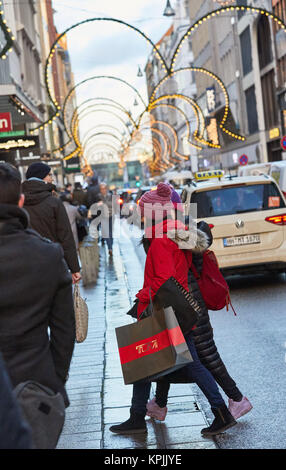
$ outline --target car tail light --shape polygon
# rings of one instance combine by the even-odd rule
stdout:
[[[214,225],[212,224],[208,224],[210,229],[213,229],[214,227]]]
[[[123,204],[123,199],[121,198],[119,198],[117,202],[119,203],[117,204],[121,204],[119,205]]]
[[[278,215],[272,216],[265,218],[265,221],[278,225],[286,225],[286,214],[282,214]]]

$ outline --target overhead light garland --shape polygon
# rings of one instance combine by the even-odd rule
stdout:
[[[0,59],[4,60],[6,59],[8,54],[12,51],[15,38],[12,33],[11,28],[8,27],[6,19],[4,17],[3,3],[4,2],[0,1],[0,29],[2,30],[6,42],[3,48],[1,49],[0,54]]]

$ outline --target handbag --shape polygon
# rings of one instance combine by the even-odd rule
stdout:
[[[63,396],[59,393],[55,393],[49,388],[41,384],[34,381],[28,381],[18,384],[14,389],[14,393],[21,408],[24,417],[28,423],[31,430],[33,443],[36,449],[55,449],[63,427],[65,419],[65,406]]]
[[[185,335],[191,331],[196,324],[199,318],[203,313],[202,308],[196,299],[192,296],[191,292],[187,291],[174,277],[171,277],[157,290],[156,297],[159,301],[162,307],[166,307],[170,306],[173,308],[182,332]]]
[[[75,319],[76,331],[76,343],[82,343],[86,339],[88,330],[88,309],[87,305],[85,301],[81,296],[80,292],[80,288],[78,284],[74,284],[74,289],[73,297],[74,303]]]
[[[132,384],[144,381],[151,381],[159,377],[174,371],[188,364],[193,360],[173,310],[170,306],[167,308],[153,309],[153,313],[142,320],[115,329],[122,371],[125,384]]]

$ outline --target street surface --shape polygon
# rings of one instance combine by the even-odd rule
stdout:
[[[237,315],[235,317],[231,309],[227,312],[226,310],[209,312],[218,350],[229,371],[242,393],[248,397],[254,407],[251,412],[239,419],[237,425],[215,439],[219,448],[240,449],[286,449],[286,441],[285,425],[286,417],[285,395],[286,373],[286,278],[285,273],[280,275],[234,276],[227,279],[230,287],[231,299]],[[193,385],[199,401],[209,419],[213,418],[208,402],[197,386]],[[142,264],[144,263],[145,255],[142,246],[138,246],[138,239],[132,240]]]

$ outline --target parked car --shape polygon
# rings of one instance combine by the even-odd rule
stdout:
[[[207,222],[212,230],[213,240],[212,248],[217,256],[220,268],[226,274],[234,274],[248,272],[258,273],[267,271],[286,272],[286,201],[281,190],[274,179],[264,174],[258,176],[226,177],[204,181],[194,182],[183,190],[182,199],[186,208],[186,213],[190,213],[198,221],[203,220]],[[196,207],[198,214],[193,214]]]

